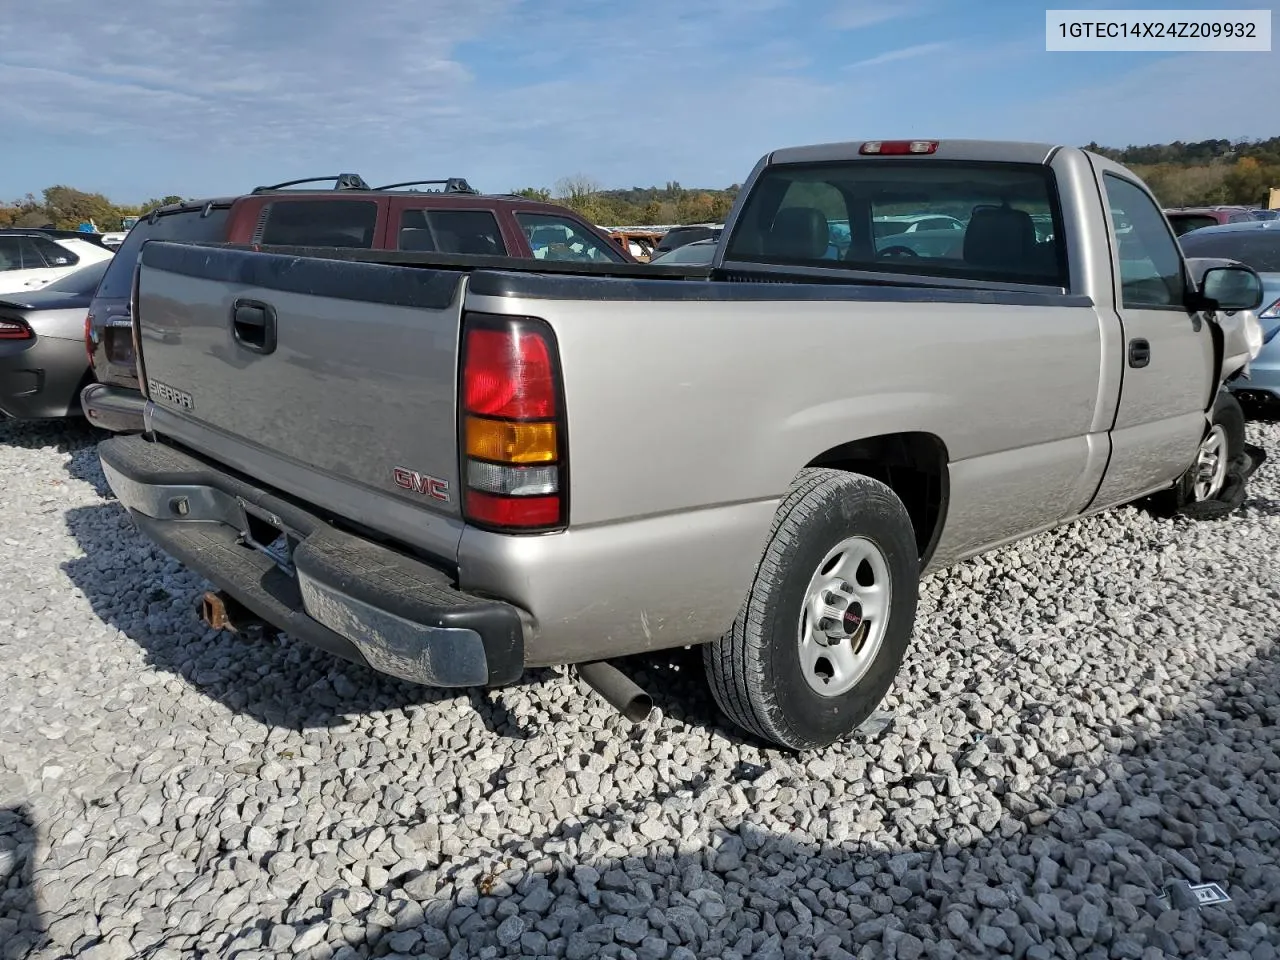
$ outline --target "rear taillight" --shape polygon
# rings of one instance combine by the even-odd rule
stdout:
[[[463,510],[468,523],[503,532],[543,532],[564,527],[567,522],[567,450],[562,385],[554,334],[542,320],[470,314],[465,318],[461,359],[460,444],[462,450]]]
[[[85,347],[89,365],[92,369],[93,363],[93,339],[92,335],[93,315],[90,311],[86,316],[84,324],[84,337]]]
[[[1261,311],[1258,315],[1259,319],[1264,320],[1271,320],[1280,319],[1280,299],[1277,300]]]
[[[0,320],[0,340],[28,340],[34,338],[34,334],[30,327],[24,322],[19,320]]]

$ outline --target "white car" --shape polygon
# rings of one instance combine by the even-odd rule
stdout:
[[[0,233],[0,294],[28,291],[41,288],[83,267],[112,257],[114,252],[88,240],[53,235],[40,231],[8,230]]]

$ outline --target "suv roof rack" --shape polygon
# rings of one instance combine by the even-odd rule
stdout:
[[[369,186],[363,178],[354,173],[342,173],[337,175],[298,179],[265,186],[255,187],[251,193],[255,194],[279,190],[305,183],[313,183],[325,181],[334,181],[333,190],[370,190]]]
[[[470,194],[478,194],[478,191],[471,187],[465,179],[460,177],[453,177],[445,179],[424,180],[399,182],[379,186],[373,189],[380,191],[403,187],[426,185],[443,185],[443,189],[439,191],[419,191],[423,192],[459,193]]]

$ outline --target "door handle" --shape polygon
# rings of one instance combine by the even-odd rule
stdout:
[[[251,351],[261,354],[270,354],[276,349],[276,311],[271,305],[260,301],[238,298],[234,303],[232,309],[232,329],[234,338],[238,344]]]
[[[1128,363],[1130,367],[1139,368],[1147,366],[1150,360],[1150,346],[1148,340],[1138,338],[1130,341],[1128,348]]]

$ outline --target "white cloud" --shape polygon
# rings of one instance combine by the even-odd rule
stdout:
[[[947,42],[931,42],[895,49],[849,65],[846,69],[853,70],[904,60],[917,58],[945,51],[951,46]]]

